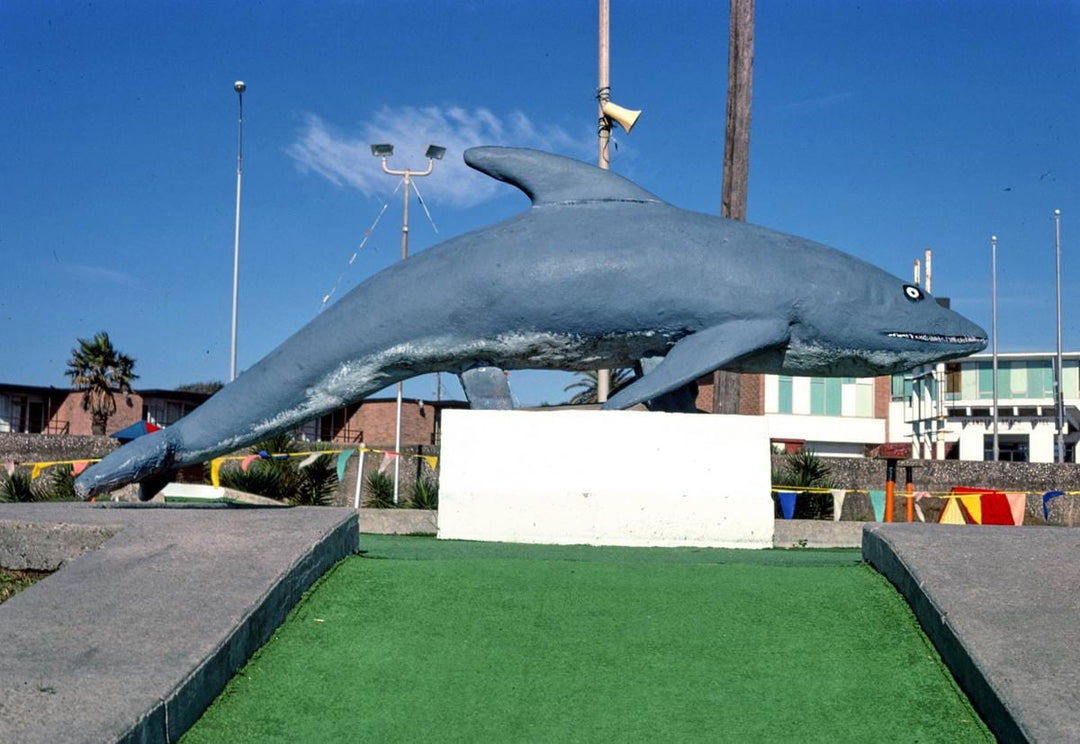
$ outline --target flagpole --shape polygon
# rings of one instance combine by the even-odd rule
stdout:
[[[232,292],[230,375],[230,382],[236,378],[237,348],[237,316],[240,221],[242,165],[242,96],[246,88],[246,84],[239,80],[234,83],[234,89],[238,96],[238,127],[237,172],[234,249],[234,266]]]

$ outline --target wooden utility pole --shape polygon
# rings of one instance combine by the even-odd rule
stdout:
[[[610,99],[609,58],[610,54],[609,35],[609,0],[599,0],[599,75],[597,100],[599,108],[598,145],[598,167],[605,170],[609,168],[609,149],[611,130],[611,124],[603,112],[603,104]],[[610,370],[600,368],[597,372],[596,398],[598,403],[607,402],[610,390]]]
[[[754,0],[730,0],[729,57],[725,142],[721,213],[723,217],[745,221],[746,215],[753,67],[754,25]],[[713,376],[713,413],[726,413],[735,414],[739,413],[740,379],[737,373],[716,371]]]

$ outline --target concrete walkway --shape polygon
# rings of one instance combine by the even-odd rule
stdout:
[[[0,566],[22,559],[25,567],[32,563],[63,563],[61,570],[0,605],[0,741],[33,744],[40,742],[176,741],[215,698],[236,670],[267,640],[307,588],[335,562],[358,549],[357,515],[350,509],[312,508],[121,508],[83,504],[0,504],[0,527],[8,553],[0,556]]]
[[[863,557],[898,587],[938,651],[995,735],[1003,742],[1080,742],[1080,530],[1070,528],[868,524],[863,535]]]

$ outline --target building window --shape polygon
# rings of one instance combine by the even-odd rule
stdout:
[[[152,399],[144,405],[143,418],[148,422],[160,426],[167,426],[172,425],[191,412],[196,406],[189,402],[161,399]]]
[[[792,414],[793,410],[793,378],[790,376],[780,376],[778,382],[778,413]]]
[[[905,401],[909,399],[912,393],[913,382],[910,376],[903,374],[894,374],[891,378],[891,395],[893,401]]]
[[[998,449],[1000,461],[1023,462],[1029,462],[1029,438],[1025,435],[999,435]],[[986,434],[984,438],[984,461],[993,461],[993,434]]]
[[[811,415],[840,416],[842,411],[842,378],[830,378],[812,377],[810,383]]]
[[[993,368],[990,363],[980,362],[978,368],[978,394],[979,398],[993,398]]]
[[[957,400],[962,394],[962,376],[961,365],[958,363],[950,363],[945,365],[946,383],[946,393],[949,400]]]
[[[41,433],[45,432],[48,419],[47,407],[44,400],[33,396],[19,395],[7,396],[7,406],[0,405],[0,411],[6,408],[7,414],[0,422],[0,428],[6,423],[6,431],[17,433]]]

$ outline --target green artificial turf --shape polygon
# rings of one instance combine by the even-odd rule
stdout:
[[[756,551],[522,546],[363,536],[360,556],[344,560],[325,577],[184,738],[184,743],[221,742],[556,741],[957,742],[993,740],[929,644],[903,600],[885,580],[860,561],[859,551]]]

